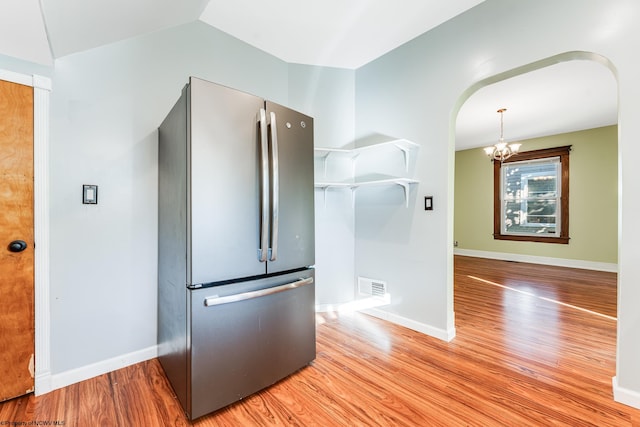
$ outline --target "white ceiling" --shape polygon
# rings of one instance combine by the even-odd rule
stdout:
[[[0,54],[21,59],[28,61],[47,65],[51,63],[51,56],[40,5],[39,0],[3,0],[0,4]]]
[[[401,3],[384,0],[271,0],[267,2],[255,0],[3,0],[0,4],[0,54],[44,65],[53,65],[56,58],[154,31],[198,20],[205,22],[287,62],[355,69],[484,1],[482,0],[405,0]],[[505,136],[507,140],[539,136],[611,124],[617,121],[616,83],[610,72],[601,65],[585,61],[575,61],[556,65],[481,89],[464,104],[457,119],[457,149],[477,147],[495,141],[499,133],[499,116],[495,110],[505,106]]]
[[[499,82],[483,88],[474,93],[463,105],[458,113],[456,131],[456,150],[468,149],[495,144],[500,136],[500,116],[497,110],[501,108],[508,109],[504,114],[504,136],[506,142],[617,124],[617,82],[611,71],[600,63],[584,60],[576,60],[560,63]]]
[[[0,4],[0,53],[38,63],[50,65],[53,59],[131,37],[194,21],[199,19],[287,62],[347,68],[357,68],[478,4],[484,0],[403,0],[402,5],[384,0],[273,0],[265,1],[251,0],[3,0]]]
[[[291,63],[298,63],[355,69],[482,2],[484,0],[404,0],[395,2],[386,0],[323,0],[319,1],[285,0],[270,0],[266,3],[249,0],[211,0],[199,19],[246,42]]]

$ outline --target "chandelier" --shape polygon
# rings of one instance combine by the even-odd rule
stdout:
[[[500,114],[500,137],[498,141],[495,145],[488,147],[484,148],[485,153],[493,160],[498,160],[501,162],[509,158],[518,153],[521,144],[517,143],[508,144],[504,142],[503,131],[503,115],[507,108],[501,108],[496,111]]]

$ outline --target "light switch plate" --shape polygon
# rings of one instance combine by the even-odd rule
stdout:
[[[83,185],[83,204],[97,204],[98,202],[98,186],[96,185]]]
[[[433,210],[433,196],[425,196],[425,210]]]

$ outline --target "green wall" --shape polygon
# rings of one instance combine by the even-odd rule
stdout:
[[[454,240],[458,242],[458,249],[505,253],[617,264],[618,229],[617,225],[618,209],[618,197],[617,125],[599,128],[521,141],[521,151],[571,145],[570,164],[570,241],[568,245],[558,244],[494,240],[492,236],[493,230],[493,166],[481,148],[457,151],[455,161],[455,189]]]

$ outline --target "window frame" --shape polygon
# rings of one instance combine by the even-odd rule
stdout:
[[[523,231],[517,232],[507,232],[506,216],[507,212],[507,203],[515,201],[515,200],[504,198],[501,202],[501,233],[508,235],[559,237],[562,226],[561,222],[561,198],[562,192],[561,179],[561,168],[560,156],[553,156],[540,159],[528,160],[518,159],[508,163],[510,168],[512,164],[518,169],[529,166],[542,164],[552,166],[556,180],[555,190],[556,195],[553,199],[555,202],[556,212],[554,215],[556,219],[553,224],[555,230],[554,233],[539,234],[532,232]],[[509,175],[508,170],[501,165],[501,189],[500,194],[504,197],[506,193],[506,181]],[[527,174],[521,174],[520,189],[522,191],[526,189],[531,176],[528,172]],[[519,203],[523,211],[528,213],[528,203],[532,201],[530,197],[524,197]],[[529,215],[525,213],[524,220],[521,214],[519,224],[527,224]],[[537,176],[547,173],[540,172]],[[536,223],[538,226],[543,224]],[[544,225],[552,225],[548,223]]]
[[[571,145],[559,147],[521,152],[514,156],[501,162],[496,160],[493,161],[494,173],[494,231],[493,236],[495,240],[523,241],[534,242],[564,244],[568,244],[570,239],[569,236],[569,156]],[[524,161],[545,159],[554,157],[559,157],[561,170],[560,211],[559,215],[560,221],[560,232],[558,236],[527,235],[502,234],[502,164]]]

